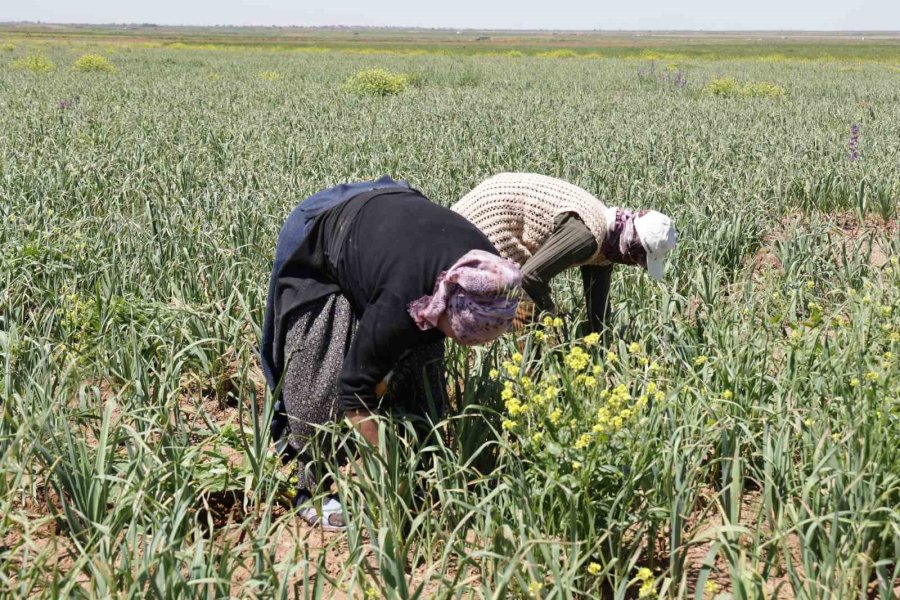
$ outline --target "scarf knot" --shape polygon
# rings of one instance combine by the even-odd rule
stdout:
[[[636,214],[634,210],[618,208],[616,211],[615,224],[601,244],[601,254],[609,261],[620,264],[646,266],[646,251],[634,226],[634,220],[647,212],[643,211]]]

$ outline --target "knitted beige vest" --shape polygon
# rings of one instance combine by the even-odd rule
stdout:
[[[598,250],[589,260],[580,264],[605,265],[610,263],[599,252],[607,231],[606,206],[599,200],[583,189],[567,182],[544,175],[523,173],[501,173],[482,182],[450,208],[474,224],[483,232],[502,255],[522,265],[529,259],[553,231],[556,217],[564,213],[576,213],[594,235],[597,241]]]

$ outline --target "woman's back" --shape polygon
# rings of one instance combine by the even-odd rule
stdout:
[[[357,312],[372,300],[372,295],[389,291],[408,302],[423,295],[432,293],[437,276],[468,251],[475,249],[484,250],[493,254],[497,252],[484,233],[463,217],[430,201],[416,191],[381,195],[367,201],[359,210],[352,222],[347,225],[346,238],[334,263],[341,286]]]
[[[480,228],[502,255],[522,265],[532,256],[554,230],[557,217],[565,213],[576,213],[595,237],[599,248],[606,234],[606,206],[587,191],[573,184],[544,175],[525,173],[501,173],[482,182],[450,208]],[[598,251],[589,262],[605,263]]]

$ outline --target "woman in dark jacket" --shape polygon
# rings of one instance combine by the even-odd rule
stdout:
[[[443,341],[446,336],[466,345],[493,340],[510,328],[516,309],[521,276],[517,265],[501,257],[486,236],[463,217],[432,202],[406,184],[385,176],[378,180],[338,186],[309,197],[290,214],[279,236],[268,296],[261,356],[270,389],[279,392],[270,433],[285,461],[297,456],[303,464],[310,459],[306,448],[317,426],[345,415],[370,443],[377,444],[377,427],[368,417],[398,404],[424,410],[429,399],[439,406],[444,396]],[[339,501],[332,496],[323,506],[322,519],[311,506],[300,511],[305,519],[329,529],[342,529],[344,516]],[[301,473],[299,503],[308,500],[313,482],[308,473]],[[375,388],[391,374],[391,392],[380,398]]]

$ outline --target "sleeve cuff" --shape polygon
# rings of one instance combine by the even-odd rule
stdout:
[[[351,396],[339,396],[336,405],[338,412],[342,414],[347,412],[359,410],[365,410],[370,412],[374,412],[379,410],[381,404],[381,400],[373,395],[363,396],[353,395]]]

